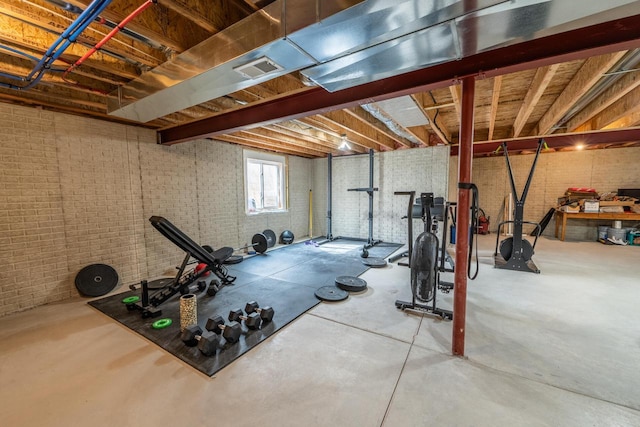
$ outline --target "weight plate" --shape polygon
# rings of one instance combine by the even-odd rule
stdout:
[[[116,286],[118,282],[118,275],[114,268],[105,264],[91,264],[81,269],[78,273],[75,279],[75,286],[82,295],[90,297],[95,297],[104,295],[113,290]]]
[[[124,298],[122,301],[122,303],[127,304],[132,304],[137,302],[141,299],[140,298],[139,296],[131,296]]]
[[[380,268],[386,266],[387,264],[386,260],[384,258],[374,257],[369,257],[367,258],[363,258],[362,261],[363,264],[373,268]]]
[[[152,323],[152,328],[157,329],[162,329],[167,327],[171,325],[172,323],[172,319],[168,318],[165,318],[157,320],[156,321]]]
[[[232,255],[224,261],[223,260],[223,264],[237,264],[243,261],[243,256],[239,255]]]
[[[315,292],[315,296],[319,299],[323,301],[339,301],[343,300],[347,298],[349,294],[347,291],[340,289],[334,286],[323,286],[325,287],[318,288]]]
[[[265,229],[262,234],[264,234],[267,239],[268,247],[270,248],[274,246],[276,242],[276,235],[274,231],[270,229]]]
[[[265,253],[268,248],[268,243],[267,239],[265,235],[261,233],[256,233],[252,238],[252,246],[257,253]]]
[[[360,278],[352,276],[340,276],[335,279],[335,283],[337,287],[343,290],[351,292],[359,292],[364,291],[367,287],[367,282]]]

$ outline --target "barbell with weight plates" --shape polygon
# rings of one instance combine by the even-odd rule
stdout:
[[[256,233],[252,238],[250,245],[243,246],[239,248],[234,249],[234,251],[238,251],[250,248],[254,248],[257,253],[265,253],[269,246],[268,238],[262,233]]]

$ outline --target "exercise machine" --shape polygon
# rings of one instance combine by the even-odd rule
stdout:
[[[126,305],[129,311],[139,310],[143,318],[160,316],[162,312],[158,307],[174,295],[188,290],[191,285],[211,272],[220,279],[219,288],[233,283],[236,278],[229,275],[223,264],[233,253],[233,248],[224,247],[210,253],[210,252],[196,243],[168,220],[159,216],[152,216],[149,220],[153,227],[157,229],[160,233],[185,252],[186,254],[174,280],[166,286],[150,295],[146,280],[141,282],[141,296],[140,300]],[[185,273],[186,267],[192,257],[206,266],[204,268]]]
[[[389,262],[394,262],[405,257],[411,260],[411,256],[413,245],[413,223],[412,219],[422,219],[424,226],[424,231],[431,231],[437,235],[438,233],[438,223],[442,222],[442,237],[438,259],[440,272],[454,272],[454,261],[447,251],[447,242],[449,226],[449,217],[448,213],[452,212],[456,205],[456,202],[445,202],[443,197],[433,197],[433,193],[422,193],[415,204],[415,191],[397,191],[393,195],[409,195],[409,202],[407,210],[407,215],[400,218],[408,220],[407,226],[408,250],[389,258]],[[398,265],[409,266],[409,263],[398,262]],[[455,222],[455,216],[451,217]]]
[[[362,188],[351,188],[346,191],[366,192],[368,196],[368,238],[366,239],[347,237],[334,237],[332,233],[332,155],[328,154],[328,198],[327,202],[328,206],[327,215],[327,231],[326,240],[317,243],[322,244],[335,240],[342,239],[346,239],[366,242],[363,247],[361,256],[364,258],[368,257],[368,249],[383,241],[373,238],[373,203],[374,193],[380,190],[373,186],[374,160],[374,149],[369,149],[369,186]]]
[[[422,311],[438,315],[445,319],[453,319],[453,311],[438,308],[436,302],[438,289],[448,294],[453,288],[453,283],[440,281],[440,275],[441,269],[444,264],[444,255],[439,251],[443,250],[446,254],[446,238],[443,238],[442,248],[439,240],[432,227],[432,215],[431,210],[434,200],[432,193],[422,193],[420,197],[421,203],[420,209],[425,226],[425,230],[417,237],[411,249],[410,263],[411,273],[411,279],[412,301],[396,300],[395,304],[397,308],[404,310],[408,309]],[[446,216],[443,203],[443,210]],[[411,206],[413,212],[414,205]],[[410,222],[413,213],[409,219]]]
[[[496,243],[494,254],[494,267],[496,268],[537,273],[541,273],[533,261],[532,258],[538,238],[541,233],[541,224],[523,220],[524,214],[524,206],[539,155],[544,143],[544,139],[539,139],[535,156],[526,182],[522,194],[518,197],[513,174],[508,154],[506,142],[501,145],[505,155],[507,169],[509,176],[512,195],[515,202],[514,211],[514,219],[505,221],[498,224]],[[531,233],[536,236],[532,245],[529,240],[523,238],[523,224],[533,225],[535,227],[533,233]],[[511,236],[499,242],[501,227],[506,224],[513,224],[513,232]]]

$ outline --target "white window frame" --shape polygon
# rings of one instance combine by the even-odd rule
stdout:
[[[286,160],[285,156],[247,150],[243,150],[244,187],[245,213],[248,215],[255,215],[267,213],[282,212],[287,212],[286,175]],[[258,209],[254,211],[250,210],[248,183],[248,162],[254,162],[262,164],[278,165],[279,175],[279,195],[281,208],[266,208]]]

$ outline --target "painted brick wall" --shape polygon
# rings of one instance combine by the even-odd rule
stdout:
[[[406,214],[410,196],[393,195],[397,191],[416,191],[416,197],[422,192],[433,192],[435,196],[445,196],[447,192],[449,165],[449,147],[430,147],[426,148],[379,153],[374,155],[374,187],[378,187],[378,191],[374,193],[373,220],[373,238],[391,242],[405,243],[407,239],[407,220],[400,218]],[[335,237],[339,236],[367,238],[369,230],[368,221],[369,198],[366,192],[346,191],[350,188],[365,188],[369,186],[369,155],[334,157],[332,167],[332,233]],[[313,177],[314,197],[314,227],[320,227],[315,234],[326,235],[327,187],[327,159],[314,160]],[[414,239],[424,226],[420,220],[414,220]]]
[[[148,218],[153,215],[164,216],[198,242],[216,247],[238,246],[266,228],[272,228],[277,234],[288,228],[301,238],[308,232],[308,201],[312,168],[311,160],[288,157],[290,208],[286,213],[248,216],[244,213],[242,148],[221,142],[199,141],[167,147],[157,145],[154,131],[18,106],[0,105],[0,278],[0,316],[79,295],[73,283],[79,270],[88,264],[103,263],[113,266],[119,274],[121,284],[129,284],[162,274],[173,274],[184,254],[150,225]]]
[[[47,303],[69,298],[72,293],[67,283],[67,261],[65,251],[65,231],[63,217],[63,204],[58,165],[58,154],[51,130],[54,126],[54,114],[45,111],[0,104],[0,301],[0,315]]]
[[[551,153],[542,153],[539,157],[524,208],[524,219],[538,223],[550,208],[555,207],[558,199],[570,187],[594,187],[599,193],[615,191],[619,188],[640,188],[640,174],[637,169],[640,164],[640,148],[617,148],[605,150],[593,150]],[[511,193],[510,185],[504,157],[473,159],[473,180],[479,188],[480,204],[486,214],[491,217],[491,227],[494,232],[498,223],[503,220],[504,199]],[[597,236],[597,226],[600,222],[579,220],[569,222],[565,238],[579,240],[595,240]],[[533,161],[533,155],[510,156],[517,193],[521,195]],[[457,178],[457,157],[451,157],[450,191],[455,191]],[[544,235],[553,237],[555,225],[553,219],[546,228]],[[610,225],[606,221],[600,225]],[[525,228],[526,233],[532,228]]]

